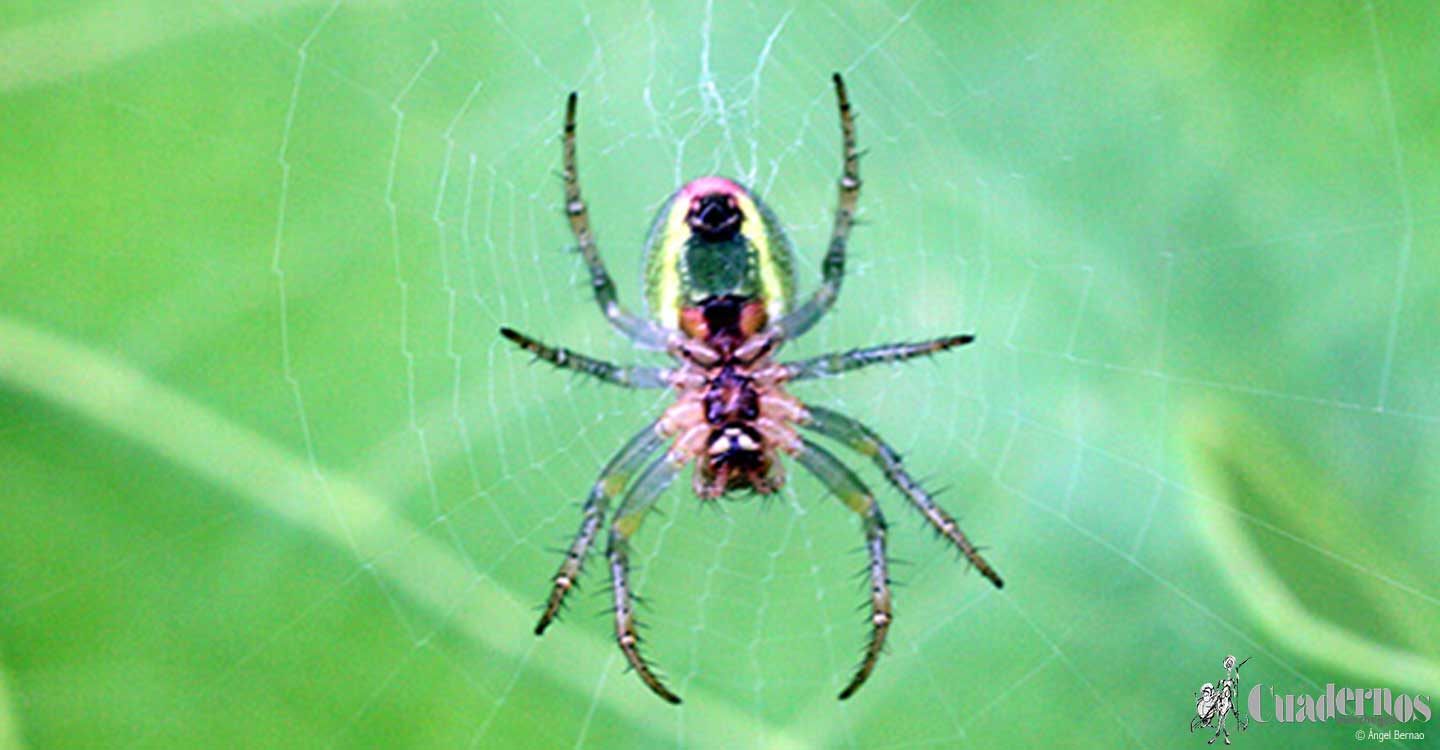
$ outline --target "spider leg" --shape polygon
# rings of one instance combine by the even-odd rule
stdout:
[[[658,429],[658,422],[653,422],[632,437],[610,460],[595,482],[584,505],[582,522],[553,580],[553,585],[543,613],[535,628],[536,635],[541,635],[559,612],[565,598],[578,581],[581,569],[596,535],[603,521],[609,502],[624,489],[633,475],[654,452],[663,445],[665,438]]]
[[[902,468],[900,456],[872,430],[853,418],[821,407],[807,406],[808,418],[801,420],[800,424],[818,433],[842,442],[854,450],[872,459],[890,482],[906,496],[938,532],[953,543],[976,569],[998,588],[1004,586],[1001,578],[959,528],[953,517],[935,502],[931,496]]]
[[[846,250],[857,207],[861,185],[854,119],[843,80],[838,72],[833,77],[839,112],[843,143],[843,171],[838,183],[838,199],[829,246],[822,262],[822,283],[813,295],[801,306],[783,317],[776,325],[783,338],[795,338],[803,334],[822,318],[836,300],[843,280]]]
[[[576,158],[575,125],[578,94],[572,92],[568,97],[564,124],[563,167],[565,210],[572,232],[589,271],[596,301],[602,312],[612,325],[638,345],[650,349],[664,349],[669,341],[669,334],[649,320],[631,314],[619,304],[615,286],[602,261],[589,223],[586,205],[581,195]]]
[[[894,343],[821,355],[801,361],[783,364],[791,372],[789,380],[801,380],[828,377],[880,363],[905,361],[912,358],[930,355],[956,347],[971,343],[975,338],[967,333],[912,343]]]
[[[876,665],[892,620],[892,614],[886,553],[886,524],[872,493],[850,469],[837,458],[822,447],[805,440],[802,449],[795,454],[796,459],[812,473],[848,507],[862,517],[870,561],[871,614],[872,631],[862,662],[854,676],[838,697],[843,700],[852,696],[867,679]]]
[[[507,327],[501,327],[501,335],[543,360],[559,368],[581,372],[604,382],[628,388],[662,388],[670,385],[669,371],[662,368],[639,366],[623,366],[585,356],[563,347],[552,347]]]
[[[669,703],[679,704],[681,699],[666,687],[653,672],[639,651],[639,638],[636,629],[631,593],[628,580],[629,563],[628,556],[629,539],[638,530],[645,515],[678,474],[685,460],[683,455],[673,451],[649,465],[625,497],[610,526],[608,555],[612,579],[616,636],[620,649],[645,684],[654,692]]]

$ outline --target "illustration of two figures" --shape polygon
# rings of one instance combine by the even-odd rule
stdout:
[[[1211,683],[1204,683],[1196,697],[1195,716],[1191,718],[1190,727],[1192,734],[1198,727],[1215,728],[1215,733],[1206,744],[1212,744],[1223,735],[1226,746],[1232,743],[1226,726],[1227,718],[1233,715],[1239,731],[1244,731],[1248,726],[1248,722],[1241,713],[1236,703],[1240,688],[1239,674],[1240,668],[1249,658],[1237,664],[1234,655],[1225,656],[1223,663],[1225,674],[1217,686]]]

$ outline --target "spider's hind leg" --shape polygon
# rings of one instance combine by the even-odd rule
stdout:
[[[842,77],[837,72],[833,78],[839,112],[843,143],[842,173],[838,183],[838,196],[830,242],[822,263],[822,283],[809,300],[777,322],[776,327],[784,338],[794,338],[803,334],[823,317],[837,299],[844,276],[846,251],[857,208],[861,183],[854,117]]]
[[[811,472],[846,505],[862,517],[866,539],[866,548],[870,558],[869,566],[871,601],[871,636],[862,661],[854,676],[838,696],[842,700],[852,696],[868,678],[875,668],[893,618],[886,552],[886,524],[872,493],[852,471],[833,455],[823,448],[808,441],[803,441],[803,447],[795,455],[796,459]]]
[[[596,302],[611,325],[641,347],[658,350],[666,348],[669,338],[668,333],[650,321],[626,311],[619,303],[615,285],[600,256],[593,232],[589,224],[587,207],[581,193],[576,156],[576,115],[578,95],[572,92],[567,101],[563,138],[564,184],[565,212],[578,247],[587,265]]]

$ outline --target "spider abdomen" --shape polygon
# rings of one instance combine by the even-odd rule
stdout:
[[[788,313],[793,297],[794,276],[790,243],[776,218],[758,197],[734,180],[711,176],[696,179],[679,188],[657,212],[646,242],[645,281],[647,306],[663,328],[683,328],[686,308],[695,309],[705,298],[731,295],[754,299],[771,318]]]

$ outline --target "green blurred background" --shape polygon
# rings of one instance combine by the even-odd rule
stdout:
[[[1186,727],[1200,683],[1218,681],[1226,653],[1252,657],[1243,680],[1314,693],[1330,682],[1440,695],[1439,475],[1440,303],[1440,11],[1428,3],[1026,5],[884,2],[845,7],[742,3],[9,1],[0,17],[0,746],[41,748],[400,747],[695,747],[1199,746]],[[953,355],[794,389],[865,419],[897,445],[1007,577],[1001,593],[966,571],[887,487],[898,619],[879,671],[853,701],[836,702],[865,635],[859,528],[851,515],[798,473],[781,497],[706,508],[674,489],[637,541],[650,652],[687,703],[669,708],[628,675],[609,635],[603,566],[593,564],[568,620],[538,640],[532,622],[589,484],[609,454],[665,402],[662,394],[620,392],[535,365],[495,335],[502,324],[609,359],[640,360],[597,316],[560,212],[558,133],[564,94],[579,89],[581,166],[601,244],[626,297],[637,305],[641,239],[653,210],[682,181],[716,171],[751,182],[790,227],[808,289],[827,235],[840,151],[828,75],[844,71],[858,112],[866,182],[845,290],[835,311],[791,355],[969,330],[979,343]],[[1245,747],[1349,747],[1354,727],[1264,724],[1236,738]]]

